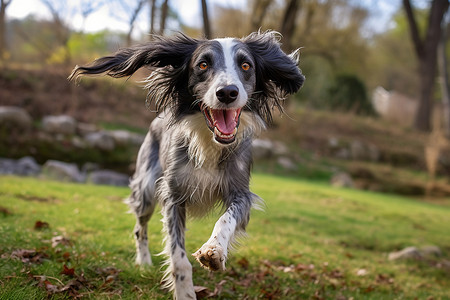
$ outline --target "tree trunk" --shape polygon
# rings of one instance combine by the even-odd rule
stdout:
[[[409,0],[403,0],[403,5],[405,10],[409,25],[411,37],[419,64],[419,71],[422,78],[419,97],[419,105],[414,124],[417,129],[425,131],[429,131],[431,127],[431,120],[433,101],[432,97],[436,73],[437,55],[437,48],[441,34],[441,24],[443,17],[449,6],[448,0],[433,0],[431,5],[425,39],[421,39],[415,17]]]
[[[272,0],[254,0],[254,3],[250,21],[251,21],[250,27],[251,31],[258,31],[261,27],[268,8],[272,2]]]
[[[282,21],[280,33],[282,34],[283,38],[283,42],[282,47],[284,51],[288,52],[292,51],[292,42],[291,44],[293,33],[294,35],[296,16],[298,11],[300,7],[300,0],[289,0],[289,1],[286,7]]]
[[[134,29],[135,22],[146,1],[147,0],[140,0],[134,10],[129,21],[129,30],[127,34],[127,46],[130,46],[132,43],[132,33]]]
[[[447,31],[448,23],[444,20],[442,28],[442,36],[438,48],[438,58],[439,72],[440,82],[442,93],[443,114],[444,126],[444,131],[447,138],[450,138],[450,98],[449,81],[447,65],[446,49]]]
[[[163,4],[162,5],[161,11],[160,26],[159,31],[160,35],[164,35],[165,26],[166,24],[166,20],[168,13],[168,0],[164,0]]]
[[[155,25],[155,16],[156,4],[156,0],[149,0],[150,4],[150,29],[149,31],[150,35],[150,39],[152,38],[151,35],[155,34],[154,23]]]
[[[7,1],[5,0],[1,0],[0,5],[0,61],[4,62],[3,61],[5,58],[5,54],[7,46],[6,43],[6,9],[9,4],[10,4],[12,0]]]
[[[205,38],[210,39],[211,39],[211,31],[209,19],[208,14],[208,12],[206,0],[201,0],[202,8],[202,13],[204,28],[204,34]]]

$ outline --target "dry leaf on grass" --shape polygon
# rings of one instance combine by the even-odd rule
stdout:
[[[34,228],[35,230],[48,229],[50,227],[49,224],[49,223],[42,221],[39,220],[35,222]]]

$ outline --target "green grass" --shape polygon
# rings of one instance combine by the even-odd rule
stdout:
[[[449,257],[450,249],[450,206],[433,204],[401,197],[344,189],[333,189],[326,185],[269,175],[253,174],[252,190],[266,200],[266,211],[253,211],[248,230],[249,235],[229,258],[226,272],[212,274],[202,269],[193,259],[195,285],[207,287],[212,294],[216,287],[221,291],[215,299],[351,299],[428,299],[449,299],[450,281]],[[155,255],[163,249],[160,216],[155,214],[149,225],[149,242],[155,266],[142,270],[134,265],[134,244],[131,233],[134,223],[134,216],[126,213],[127,208],[121,201],[128,195],[128,189],[52,182],[28,178],[0,177],[0,299],[69,299],[78,295],[88,299],[171,299],[170,294],[160,288],[162,257]],[[186,251],[193,253],[208,239],[218,215],[213,214],[203,220],[189,221],[186,236]],[[419,246],[434,245],[441,247],[444,257],[392,262],[387,260],[387,253],[408,246]],[[11,257],[12,252],[22,249],[34,250],[36,256],[27,262]],[[52,245],[51,239],[62,235],[71,241],[67,244]],[[36,221],[48,222],[49,228],[34,229]],[[61,273],[64,265],[74,269],[74,275]],[[52,286],[61,289],[66,286],[66,291],[52,292]],[[356,275],[362,268],[367,273],[363,276]]]

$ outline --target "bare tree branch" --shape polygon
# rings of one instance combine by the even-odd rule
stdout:
[[[211,37],[211,29],[209,20],[208,15],[207,3],[206,0],[201,0],[202,8],[202,13],[203,21],[204,27],[203,25],[204,30],[204,34],[205,38],[210,39]]]
[[[409,25],[410,30],[411,38],[413,42],[417,57],[422,57],[424,54],[424,47],[423,42],[420,37],[417,23],[409,0],[403,0],[403,4],[406,14]]]

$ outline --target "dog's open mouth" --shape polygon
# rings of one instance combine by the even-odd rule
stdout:
[[[209,129],[213,132],[215,140],[222,144],[229,144],[235,141],[240,119],[241,108],[235,109],[213,109],[208,107],[202,103],[200,107],[204,115]]]

